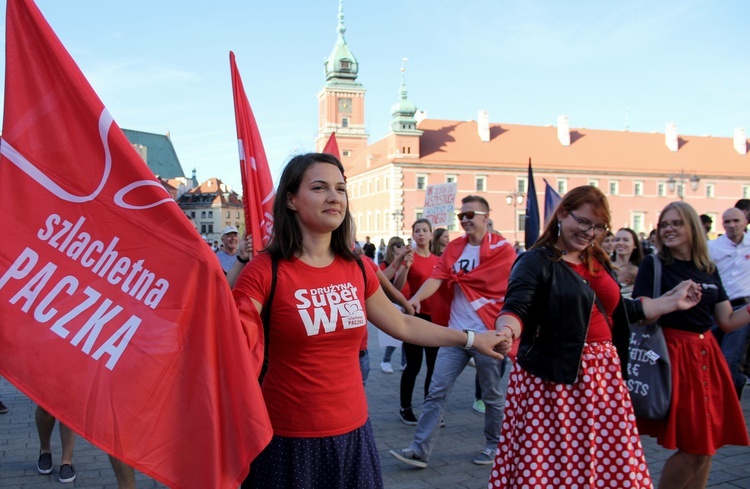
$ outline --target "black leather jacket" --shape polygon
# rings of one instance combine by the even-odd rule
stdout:
[[[594,292],[584,279],[561,260],[553,261],[555,253],[550,247],[534,248],[523,254],[512,269],[503,310],[517,315],[523,323],[517,362],[528,372],[547,381],[569,384],[575,383],[579,370],[586,336],[588,331],[592,307],[596,307]],[[613,342],[622,361],[624,379],[628,356],[629,322],[644,319],[641,301],[622,299],[618,305],[613,316]]]

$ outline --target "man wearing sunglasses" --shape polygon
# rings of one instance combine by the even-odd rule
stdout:
[[[492,464],[500,433],[504,394],[499,386],[504,371],[505,359],[497,360],[478,353],[471,345],[474,334],[494,329],[494,323],[503,303],[511,267],[516,256],[512,246],[498,233],[488,233],[489,205],[483,197],[470,195],[464,198],[458,217],[466,234],[449,243],[431,275],[409,301],[419,313],[420,302],[434,294],[444,281],[448,281],[449,288],[453,293],[448,327],[469,332],[469,339],[465,347],[448,347],[439,349],[431,382],[417,426],[414,439],[408,448],[390,451],[391,455],[410,465],[425,468],[437,438],[447,396],[456,380],[470,360],[474,358],[485,407],[485,449],[472,461],[480,466]]]

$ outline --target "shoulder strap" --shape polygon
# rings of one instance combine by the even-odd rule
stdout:
[[[655,299],[661,296],[661,286],[662,266],[661,261],[659,257],[655,255],[651,255],[653,258],[654,275],[653,292],[653,298]]]
[[[270,338],[270,329],[271,309],[274,297],[277,280],[278,264],[278,257],[271,253],[272,267],[271,285],[268,297],[263,307],[262,314],[264,350],[264,356],[263,363],[259,377],[259,382],[261,383],[268,369],[268,357]]]

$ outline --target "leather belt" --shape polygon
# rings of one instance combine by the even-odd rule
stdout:
[[[746,297],[742,297],[730,300],[730,302],[731,306],[736,307],[748,304],[750,304],[750,296]]]

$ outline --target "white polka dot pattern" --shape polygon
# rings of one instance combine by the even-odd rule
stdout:
[[[636,425],[628,392],[621,375],[619,359],[611,342],[589,344],[585,346],[577,382],[573,385],[559,384],[545,381],[526,372],[516,364],[512,373],[507,392],[507,401],[501,436],[488,487],[492,489],[581,488],[653,488]]]

